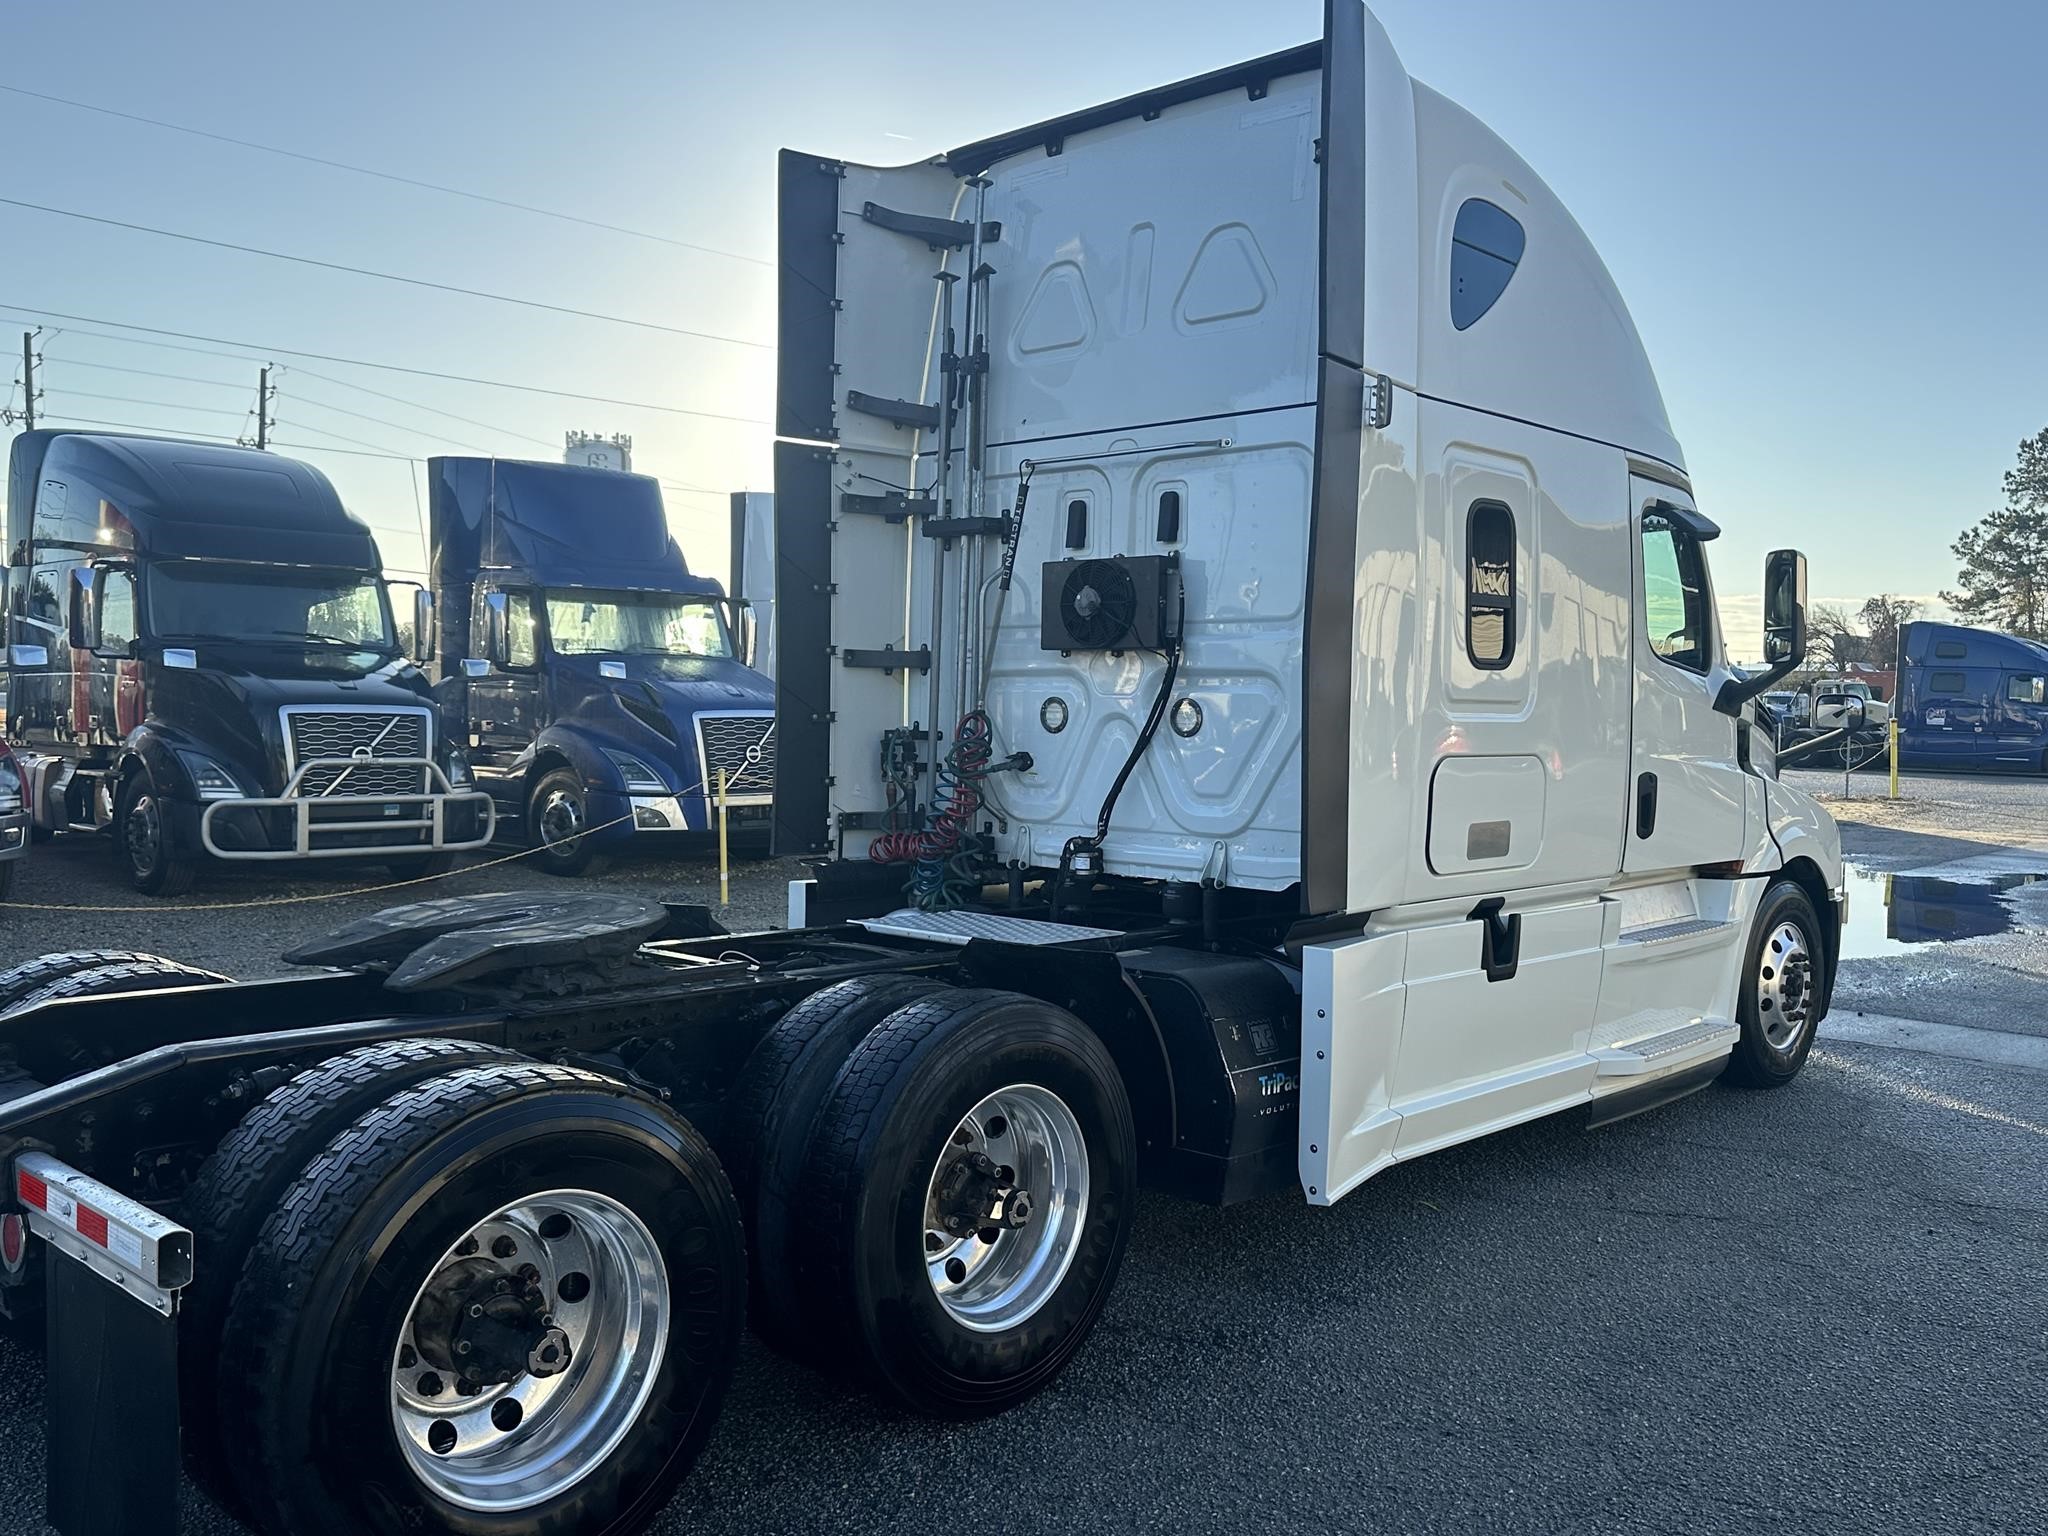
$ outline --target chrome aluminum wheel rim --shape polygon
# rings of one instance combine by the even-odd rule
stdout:
[[[976,1104],[950,1133],[934,1167],[925,1204],[924,1257],[928,1279],[940,1304],[955,1321],[974,1331],[995,1332],[1014,1327],[1036,1314],[1058,1289],[1080,1245],[1089,1199],[1089,1161],[1085,1138],[1075,1115],[1057,1095],[1038,1085],[1020,1084],[999,1089]],[[979,1213],[989,1224],[962,1235],[947,1230],[945,1188],[956,1160],[981,1154],[1010,1174],[1004,1187],[1024,1195],[1029,1210],[1021,1225],[1003,1225],[1002,1210],[1017,1198],[1008,1193]]]
[[[583,829],[582,807],[576,798],[565,790],[552,791],[542,807],[539,818],[542,841],[552,851],[561,851],[572,844]]]
[[[1812,959],[1803,930],[1790,921],[1778,924],[1767,940],[1760,955],[1757,994],[1758,1009],[1765,1037],[1773,1049],[1783,1052],[1791,1050],[1810,1021],[1812,1012]]]
[[[151,874],[156,867],[161,837],[161,824],[157,805],[152,795],[144,792],[137,795],[128,811],[124,828],[131,864],[141,874]]]
[[[672,1309],[667,1271],[652,1232],[633,1212],[605,1195],[579,1190],[557,1190],[525,1197],[476,1224],[436,1262],[413,1299],[389,1361],[391,1420],[407,1464],[428,1490],[453,1505],[478,1512],[513,1511],[544,1503],[588,1476],[613,1452],[640,1414],[656,1382],[667,1345]],[[456,1355],[443,1325],[451,1295],[463,1298],[491,1288],[500,1277],[531,1288],[547,1331],[534,1345],[534,1370],[548,1345],[565,1342],[567,1364],[550,1375],[523,1372],[510,1381],[481,1384],[457,1377],[470,1351]]]

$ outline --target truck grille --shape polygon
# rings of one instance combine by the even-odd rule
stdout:
[[[728,801],[761,801],[773,795],[775,756],[774,713],[770,711],[697,713],[695,718],[706,799],[716,799],[719,770],[726,772]]]
[[[388,766],[377,763],[380,758],[420,759],[430,756],[431,736],[427,710],[327,710],[286,707],[282,712],[286,728],[288,771],[296,771],[299,764],[322,758],[353,759],[366,752],[368,757],[353,766],[320,767],[309,770],[298,789],[301,796],[422,794],[428,787],[427,769],[416,765]]]

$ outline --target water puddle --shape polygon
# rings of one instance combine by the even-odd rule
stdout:
[[[2039,883],[2048,885],[2048,872],[1975,872],[1975,878],[1954,880],[1919,874],[1892,874],[1867,871],[1850,864],[1847,869],[1850,919],[1843,933],[1843,958],[1864,958],[1920,952],[1929,945],[2037,927],[2021,915],[2008,893]]]

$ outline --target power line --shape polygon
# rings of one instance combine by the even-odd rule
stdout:
[[[191,406],[180,403],[75,390],[61,387],[53,391],[45,386],[42,392],[46,396],[53,393],[62,397],[86,399],[111,403],[121,403],[233,417],[246,416],[248,412],[216,407]]]
[[[332,438],[339,442],[351,444],[368,449],[375,449],[393,458],[410,459],[410,456],[392,450],[386,445],[356,438],[301,421],[286,422],[280,418],[274,421],[273,425],[305,431]]]
[[[570,316],[762,350],[771,350],[773,344],[532,300],[261,248],[0,196],[0,204],[100,225],[323,269]]]
[[[306,397],[294,387],[292,398],[298,404],[308,405],[417,436],[431,437],[436,435],[402,423],[346,409],[312,397]],[[437,439],[477,453],[494,453],[492,449],[450,438]]]
[[[24,306],[0,304],[0,310],[51,319],[110,326],[139,333],[248,349],[253,352],[287,356],[552,397],[751,426],[770,426],[767,420],[582,393],[334,355],[138,325],[108,319],[53,312]],[[216,356],[235,356],[124,336],[102,336],[106,339]],[[69,335],[100,335],[96,332],[68,330]],[[256,357],[241,357],[241,361],[256,362]]]
[[[152,426],[93,418],[60,414],[51,419],[71,424],[97,426],[118,430],[212,441],[239,446],[248,446],[239,439],[221,434],[168,429]],[[349,448],[328,445],[273,441],[269,446],[274,449],[290,449],[301,452],[371,458],[417,465],[426,462],[423,458],[369,446]],[[687,492],[724,498],[728,493],[661,480],[662,485]],[[297,429],[320,433],[322,429],[297,422]],[[342,438],[346,443],[358,440]]]
[[[0,90],[79,110],[96,113],[313,164],[639,238],[764,267],[775,266],[772,260],[484,194],[317,156],[102,106],[38,92],[14,85],[0,84]]]
[[[427,404],[373,389],[356,382],[322,374],[310,369],[299,368],[294,371],[300,376],[334,384],[414,409],[424,411],[506,436],[552,449],[555,445],[551,441],[464,416]]]
[[[149,378],[239,390],[247,388],[244,381],[229,381],[174,374],[95,362],[61,356],[57,361],[65,368],[81,368],[119,373]],[[90,335],[95,333],[83,332],[77,334]],[[200,354],[218,356],[223,354]],[[108,338],[118,340],[124,338]]]

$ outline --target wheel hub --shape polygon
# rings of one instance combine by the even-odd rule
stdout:
[[[509,1275],[490,1260],[479,1257],[460,1260],[440,1273],[422,1297],[414,1315],[414,1341],[418,1354],[433,1366],[456,1375],[458,1386],[505,1385],[526,1374],[542,1380],[568,1369],[574,1351],[570,1339],[550,1311],[538,1267],[528,1263]]]
[[[935,1162],[926,1197],[922,1239],[927,1277],[940,1304],[960,1325],[991,1333],[1014,1327],[1036,1313],[1058,1289],[1080,1245],[1089,1194],[1089,1152],[1077,1116],[1056,1094],[1038,1085],[1018,1084],[987,1095],[949,1133]]]
[[[1812,955],[1803,932],[1794,922],[1779,923],[1767,939],[1759,958],[1757,1001],[1759,1015],[1767,1041],[1775,1050],[1790,1050],[1810,1022],[1814,987]]]
[[[404,1320],[390,1357],[390,1417],[412,1474],[439,1497],[463,1509],[505,1512],[531,1508],[591,1474],[626,1435],[652,1393],[667,1349],[674,1302],[660,1246],[645,1223],[625,1205],[595,1191],[563,1189],[537,1194],[507,1205],[473,1226],[431,1267]]]

